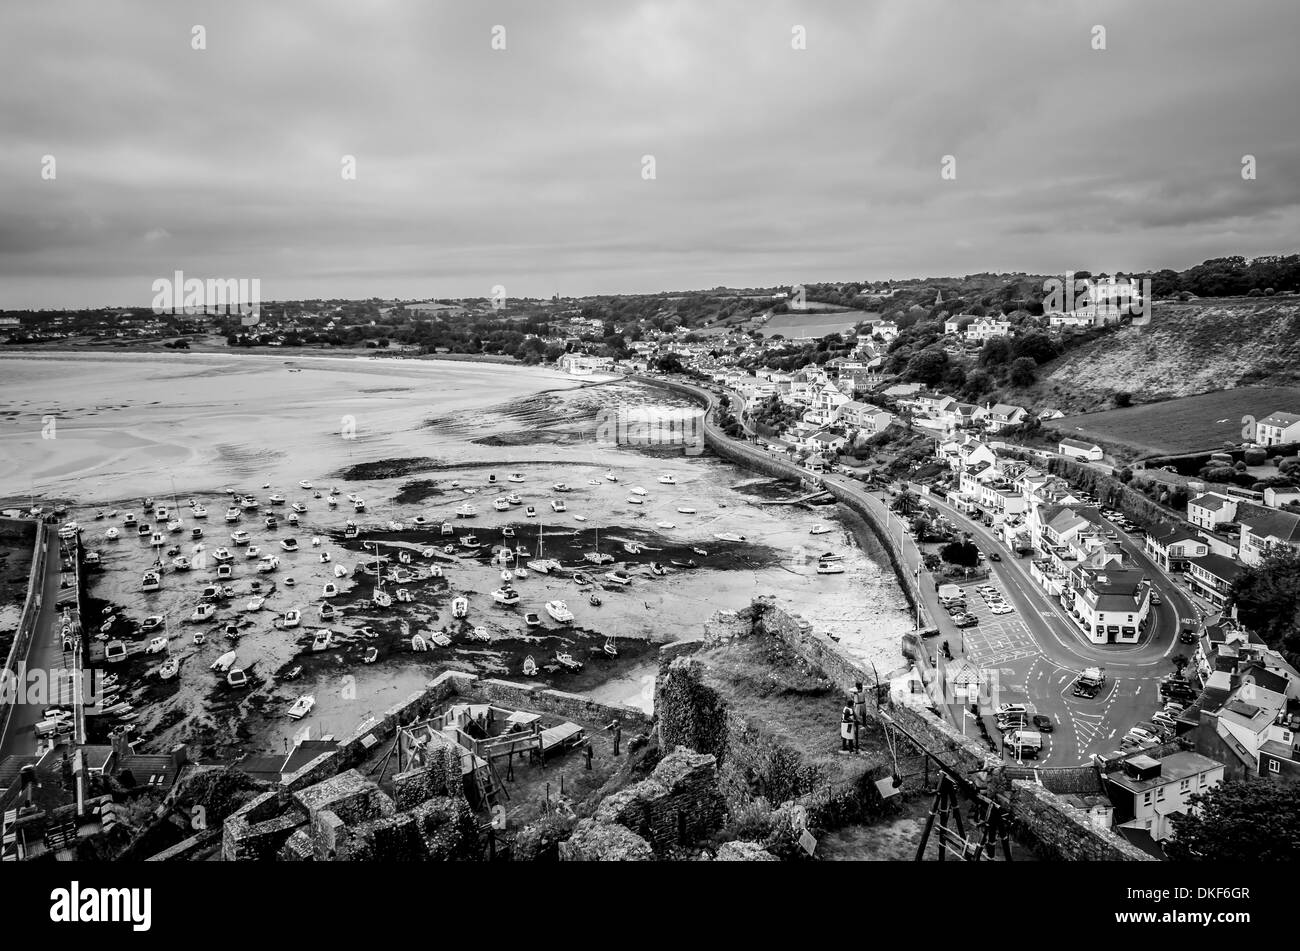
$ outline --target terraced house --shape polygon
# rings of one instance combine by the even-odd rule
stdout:
[[[1238,557],[1245,565],[1252,566],[1262,563],[1267,553],[1274,548],[1285,547],[1300,550],[1300,516],[1284,511],[1269,510],[1255,506],[1241,505],[1238,512],[1240,531],[1238,546]]]

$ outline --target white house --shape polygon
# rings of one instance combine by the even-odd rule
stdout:
[[[1238,512],[1238,520],[1241,526],[1238,547],[1238,557],[1245,565],[1254,566],[1263,562],[1266,552],[1275,547],[1285,546],[1300,550],[1300,516],[1285,511],[1271,510],[1242,505]]]
[[[1280,508],[1285,505],[1292,503],[1300,502],[1300,487],[1292,486],[1267,487],[1263,493],[1264,504],[1273,508]]]
[[[977,319],[966,328],[965,335],[967,342],[981,343],[991,339],[1008,336],[1011,331],[1011,325],[1009,321],[995,319],[987,317],[982,317]]]
[[[1219,493],[1207,492],[1189,500],[1187,513],[1189,521],[1196,526],[1213,531],[1220,525],[1231,521],[1236,517],[1237,501]]]
[[[1101,461],[1104,455],[1103,451],[1100,446],[1071,438],[1067,438],[1060,441],[1058,451],[1062,455],[1087,461]]]
[[[989,408],[986,423],[989,432],[998,432],[1007,428],[1019,425],[1027,418],[1028,413],[1024,408],[1016,405],[999,403]]]
[[[1300,415],[1284,412],[1275,412],[1256,423],[1255,442],[1260,445],[1265,446],[1287,443],[1300,442]]]
[[[1225,768],[1223,764],[1197,753],[1180,750],[1159,759],[1143,754],[1132,756],[1122,762],[1120,770],[1105,774],[1121,828],[1146,832],[1154,842],[1161,842],[1172,836],[1174,829],[1170,816],[1194,812],[1191,797],[1201,794],[1223,782]]]
[[[859,429],[862,435],[872,435],[881,432],[894,422],[894,415],[879,407],[851,400],[838,408],[838,419],[846,425]]]
[[[1095,644],[1118,643],[1136,643],[1150,611],[1150,587],[1140,569],[1106,565],[1102,567],[1082,566],[1074,569],[1071,576],[1071,586],[1062,596],[1071,615],[1084,633]]]

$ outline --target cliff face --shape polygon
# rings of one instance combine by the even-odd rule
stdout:
[[[1024,392],[1026,398],[1040,405],[1054,406],[1067,413],[1093,410],[1108,405],[1114,392],[1130,391],[1135,403],[1250,385],[1292,385],[1300,380],[1300,303],[1289,297],[1286,302],[1243,300],[1156,305],[1150,325],[1126,327],[1071,352],[1043,368],[1039,382]]]

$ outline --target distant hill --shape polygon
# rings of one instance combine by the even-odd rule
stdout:
[[[1300,299],[1290,295],[1284,299],[1240,298],[1156,303],[1150,325],[1125,327],[1075,348],[1040,368],[1038,381],[1026,389],[1008,392],[1004,396],[1077,413],[1109,408],[1116,392],[1130,392],[1134,404],[1244,386],[1288,386],[1300,383]]]

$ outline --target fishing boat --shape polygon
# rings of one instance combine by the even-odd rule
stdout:
[[[520,596],[518,592],[509,587],[504,586],[501,588],[497,589],[492,592],[492,597],[495,602],[506,607],[512,607],[518,604],[520,600]]]
[[[124,527],[134,527],[137,523],[137,517],[132,513],[126,513],[123,520]]]
[[[248,560],[259,560],[262,556],[261,550],[259,546],[249,546],[245,553],[245,558]]]
[[[119,530],[115,527],[109,527],[106,531],[104,537],[108,540],[115,540],[119,538]]]
[[[103,660],[107,663],[116,663],[124,660],[127,655],[127,649],[125,643],[119,640],[106,642]]]
[[[612,470],[605,473],[605,479],[610,482],[618,482],[618,477]]]
[[[557,663],[566,670],[573,671],[581,670],[584,665],[580,662],[575,660],[570,653],[557,650],[554,655]]]
[[[241,668],[232,668],[227,675],[226,680],[229,687],[238,688],[247,686],[248,680],[246,673]]]
[[[148,523],[139,523],[137,526],[137,535],[142,538],[150,535],[152,531],[152,526]]]
[[[328,582],[323,585],[322,590],[321,597],[327,599],[336,597],[339,593],[337,585],[332,582]]]
[[[329,508],[337,508],[339,500],[336,496],[332,495],[327,497],[327,504]]]
[[[315,705],[315,700],[314,696],[308,695],[302,695],[296,699],[290,708],[287,715],[290,719],[299,720],[308,715]]]
[[[295,538],[290,537],[281,540],[280,547],[287,552],[294,552],[298,551],[298,544]]]
[[[472,518],[477,516],[477,510],[468,501],[457,508],[455,513],[458,518]]]
[[[508,477],[508,481],[514,483],[521,483],[525,481],[523,474],[518,472],[511,472]]]
[[[248,545],[251,540],[250,534],[245,530],[237,530],[230,535],[232,543],[238,546]]]
[[[191,514],[194,519],[203,519],[207,517],[208,513],[205,507],[201,505],[194,505],[191,509]]]
[[[320,629],[314,634],[311,646],[312,652],[319,652],[327,650],[331,647],[332,642],[333,632],[329,629]]]
[[[229,671],[233,666],[237,657],[237,652],[232,650],[222,654],[222,655],[210,665],[210,669],[222,673]]]
[[[300,523],[300,519],[297,513],[290,513],[287,519],[287,523],[291,526],[298,526]]]
[[[528,506],[525,510],[525,515],[528,519],[536,516],[536,509],[532,506]]]
[[[365,499],[357,498],[353,503],[354,512],[360,513],[366,511],[366,504],[364,500]]]
[[[547,601],[545,608],[546,612],[556,621],[560,623],[566,623],[571,622],[575,617],[564,601],[560,600]]]
[[[250,599],[246,606],[247,611],[253,612],[261,610],[265,603],[265,597],[257,596],[251,599]]]
[[[285,628],[295,628],[299,626],[301,622],[301,612],[297,609],[291,609],[286,611],[282,619],[281,626]]]
[[[158,668],[158,675],[160,679],[167,680],[175,677],[179,670],[180,662],[178,658],[174,657],[170,657]]]
[[[640,553],[642,550],[642,546],[635,542],[625,542],[622,547],[625,552],[635,555]]]
[[[550,500],[550,507],[555,513],[565,512],[567,509],[565,502],[562,500]]]
[[[668,573],[668,569],[658,562],[652,562],[650,567],[651,573],[657,576],[663,576]]]
[[[145,654],[151,654],[160,653],[166,650],[168,645],[168,638],[164,636],[152,638],[145,650]]]
[[[145,592],[152,592],[160,589],[161,585],[161,576],[159,572],[155,571],[147,571],[142,574],[141,590]]]
[[[164,533],[160,531],[154,531],[150,538],[150,544],[154,547],[160,547],[166,543]]]
[[[216,608],[212,603],[201,603],[196,608],[190,617],[190,622],[201,622],[209,620],[215,616]]]
[[[482,546],[476,535],[472,533],[467,533],[459,538],[458,542],[461,547],[469,549],[476,549]]]
[[[831,527],[821,523],[819,523],[812,526],[809,533],[813,535],[818,535],[830,533],[833,531]]]
[[[845,572],[845,568],[842,562],[838,560],[822,560],[818,562],[816,570],[818,574],[837,574]]]
[[[259,506],[257,500],[250,496],[246,496],[239,502],[243,511],[251,511],[256,510]]]
[[[345,526],[344,533],[344,537],[347,539],[352,539],[358,537],[359,533],[359,530],[356,524],[352,520],[348,520]]]
[[[671,485],[677,484],[677,481],[674,475],[670,473],[664,473],[658,477],[657,481],[662,484]]]
[[[278,519],[274,516],[268,516],[264,521],[265,528],[273,531],[278,529]]]
[[[204,535],[204,530],[200,527],[194,527],[191,531],[191,540],[200,540]]]
[[[272,505],[279,505],[284,504],[286,500],[284,496],[277,493],[271,495],[268,502]]]
[[[179,571],[187,571],[191,569],[192,564],[189,558],[185,556],[180,556],[173,559],[171,563],[174,570]]]
[[[260,559],[256,570],[261,573],[270,573],[275,571],[279,566],[279,560],[277,556],[269,555]]]
[[[505,511],[509,510],[510,505],[508,501],[505,497],[499,497],[493,500],[493,508],[498,511]]]
[[[503,537],[515,537],[516,533],[513,527],[509,526],[505,526],[502,530]]]
[[[530,655],[523,660],[522,671],[523,675],[528,676],[536,676],[538,672],[538,667],[533,657]]]
[[[327,602],[324,602],[319,605],[318,612],[318,616],[321,621],[326,621],[333,620],[337,613],[333,605]]]
[[[397,601],[401,603],[413,603],[415,599],[412,593],[407,588],[399,588],[394,593]]]
[[[603,576],[608,581],[624,586],[629,585],[632,580],[631,576],[623,569],[614,569]]]
[[[165,622],[164,616],[160,615],[153,615],[145,618],[141,624],[140,631],[146,633],[159,628],[163,626]]]
[[[553,485],[553,491],[560,492],[567,492],[571,491],[570,487],[564,482],[560,482]]]
[[[452,607],[453,613],[453,617],[458,618],[464,618],[468,615],[469,606],[467,598],[462,596],[454,599]]]
[[[234,556],[227,547],[222,546],[214,550],[212,554],[213,559],[217,564],[233,561]]]
[[[297,514],[304,514],[307,512],[307,508],[305,504],[300,502],[295,502],[292,506],[292,511]]]

